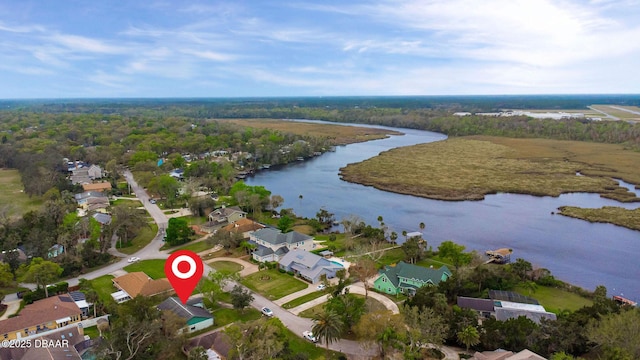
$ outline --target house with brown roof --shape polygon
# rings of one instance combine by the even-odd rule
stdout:
[[[30,337],[28,343],[25,339],[23,344],[31,346],[20,346],[0,347],[0,360],[12,360],[16,359],[27,360],[55,360],[59,359],[72,360],[82,360],[75,345],[84,341],[84,335],[83,328],[78,326],[68,326],[66,328],[54,331],[50,331],[45,333]]]
[[[71,297],[67,295],[57,295],[33,303],[25,306],[18,316],[17,316],[0,321],[0,340],[20,339],[37,334],[50,331],[80,321],[82,312]]]
[[[109,182],[99,182],[97,183],[86,183],[82,185],[84,191],[102,191],[111,190],[112,188],[111,183]]]
[[[238,234],[242,234],[243,238],[248,238],[250,237],[249,233],[266,227],[261,224],[247,218],[242,218],[222,228],[222,230]]]
[[[112,279],[114,286],[120,291],[110,294],[116,302],[121,303],[129,300],[139,295],[146,296],[152,296],[172,291],[173,289],[169,281],[165,278],[153,280],[143,272],[134,272]]]

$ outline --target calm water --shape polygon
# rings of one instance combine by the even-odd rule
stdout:
[[[540,267],[548,268],[558,278],[588,289],[593,289],[598,285],[606,285],[610,295],[622,295],[636,301],[640,300],[640,232],[634,231],[608,224],[597,224],[552,214],[559,206],[568,205],[584,207],[618,206],[637,209],[638,204],[625,204],[601,198],[596,194],[576,193],[562,195],[558,198],[508,194],[489,195],[482,201],[449,202],[433,200],[381,191],[373,188],[339,180],[338,169],[349,163],[362,161],[392,148],[442,140],[447,137],[441,134],[409,129],[395,129],[404,132],[404,136],[393,136],[387,139],[338,147],[336,151],[305,161],[261,172],[246,180],[249,185],[262,185],[285,198],[284,208],[293,208],[296,214],[312,218],[322,206],[335,214],[338,220],[351,215],[357,215],[369,224],[378,225],[377,218],[380,214],[391,231],[419,231],[419,222],[427,224],[424,235],[430,245],[436,248],[442,241],[449,240],[465,245],[468,250],[484,251],[504,247],[514,249],[513,258],[521,257]],[[637,193],[631,184],[622,183]]]

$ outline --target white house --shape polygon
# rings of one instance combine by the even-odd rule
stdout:
[[[260,262],[273,261],[279,261],[285,254],[291,250],[300,250],[309,251],[314,249],[315,245],[313,241],[313,237],[294,231],[283,233],[280,230],[272,228],[263,228],[249,234],[250,241],[256,244],[257,248],[252,255],[255,260]]]

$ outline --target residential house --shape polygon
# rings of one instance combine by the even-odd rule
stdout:
[[[26,262],[28,258],[23,248],[20,248],[23,246],[20,246],[12,250],[7,250],[0,252],[0,260],[1,262],[5,262],[8,253],[14,253],[15,251],[15,254],[9,254],[15,256],[18,260],[20,262]]]
[[[184,178],[184,170],[180,169],[174,169],[168,174],[172,177],[178,180],[183,180]]]
[[[88,176],[93,180],[97,179],[101,179],[103,176],[103,172],[100,166],[93,164],[95,165],[91,165],[88,169]]]
[[[469,358],[469,360],[547,360],[547,359],[527,349],[521,351],[517,353],[510,351],[500,349],[498,350],[492,351],[476,352],[473,357]]]
[[[77,194],[74,195],[74,197],[78,205],[78,206],[83,208],[87,206],[88,204],[89,199],[102,198],[106,199],[106,200],[108,204],[108,199],[102,192],[96,191],[85,191],[85,192]]]
[[[84,191],[100,191],[100,192],[109,190],[113,189],[110,182],[98,182],[96,183],[86,183],[82,185]]]
[[[313,237],[294,231],[283,233],[280,230],[272,228],[263,228],[249,234],[250,241],[256,244],[257,248],[252,254],[253,259],[260,262],[279,261],[288,251],[297,249],[308,251],[315,249],[315,244],[313,241]]]
[[[214,317],[206,310],[204,308],[191,305],[187,301],[187,304],[183,304],[179,298],[175,297],[170,297],[157,306],[158,310],[169,311],[186,321],[186,326],[182,330],[183,333],[189,333],[201,330],[209,327],[214,324]]]
[[[13,317],[0,321],[0,341],[4,340],[21,339],[33,335],[42,333],[66,326],[80,321],[82,312],[70,296],[66,295],[58,295],[37,301],[24,307],[18,316]]]
[[[477,312],[480,317],[484,318],[495,317],[497,320],[504,321],[522,316],[526,317],[539,325],[542,319],[556,320],[557,318],[555,314],[546,311],[544,307],[540,305],[536,299],[524,296],[514,292],[495,290],[489,290],[489,299],[458,297],[457,304],[462,308],[471,309]]]
[[[79,291],[70,291],[68,294],[72,299],[81,311],[83,317],[87,317],[90,316],[89,311],[89,309],[92,304],[87,302],[85,294]]]
[[[169,292],[173,290],[172,286],[166,278],[159,279],[155,280],[151,278],[143,272],[132,272],[112,279],[114,285],[119,291],[111,294],[112,297],[118,304],[129,300],[139,295],[146,296],[152,296]]]
[[[250,232],[252,232],[266,227],[259,223],[253,221],[247,218],[242,218],[222,228],[222,230],[238,234],[240,234],[245,238],[250,238]]]
[[[214,224],[233,223],[241,219],[246,217],[246,212],[242,211],[237,205],[232,207],[223,207],[215,210],[210,213],[208,217],[209,221]]]
[[[448,267],[443,266],[438,269],[428,268],[406,263],[402,261],[395,266],[386,266],[384,270],[381,270],[379,276],[374,282],[374,288],[378,290],[389,294],[396,295],[400,293],[407,295],[414,295],[417,289],[426,285],[438,285],[441,281],[445,281],[452,275]]]
[[[89,177],[88,168],[83,167],[79,167],[72,170],[72,175],[70,176],[71,182],[74,185],[82,184],[91,183],[91,178]]]
[[[71,360],[80,360],[82,359],[74,345],[84,341],[84,335],[83,328],[79,326],[70,326],[63,329],[57,330],[35,335],[30,337],[31,346],[14,346],[0,347],[0,360],[12,360],[16,359],[27,360],[56,360],[60,359]],[[55,346],[42,346],[45,344]]]
[[[280,269],[293,272],[296,275],[312,283],[319,282],[323,273],[329,279],[336,277],[336,272],[344,268],[340,265],[332,262],[322,257],[307,251],[296,249],[298,250],[291,250],[279,260],[279,265]]]
[[[217,331],[209,334],[192,338],[189,342],[186,347],[187,352],[196,347],[201,346],[206,349],[209,360],[219,360],[221,357],[226,359],[231,349],[230,340],[226,334],[222,331]]]
[[[91,216],[102,226],[105,226],[110,224],[112,219],[111,215],[102,213],[95,213]]]

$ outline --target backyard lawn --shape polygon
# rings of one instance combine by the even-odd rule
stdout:
[[[277,270],[271,269],[257,272],[246,277],[242,280],[243,284],[252,290],[266,297],[270,300],[275,300],[290,294],[301,290],[307,288],[308,284],[295,278],[291,275],[285,273],[281,273]]]
[[[225,308],[221,308],[213,311],[212,314],[214,317],[214,323],[216,328],[224,326],[237,321],[241,321],[244,322],[258,319],[262,316],[261,312],[256,309],[252,308],[247,308],[241,311],[234,309]]]
[[[140,232],[138,236],[133,239],[130,246],[120,248],[118,246],[118,251],[130,255],[135,253],[143,248],[151,242],[156,235],[158,230],[157,224],[153,223],[149,223],[149,227],[143,227]]]
[[[208,265],[218,271],[222,271],[231,273],[235,273],[241,271],[243,268],[243,266],[239,264],[233,262],[227,261],[216,261],[214,262],[209,262]]]
[[[143,260],[124,267],[124,270],[130,273],[135,272],[141,271],[145,273],[153,279],[158,279],[167,277],[166,276],[164,271],[164,267],[166,260],[162,259],[154,259],[150,260]]]
[[[545,307],[546,310],[557,314],[564,310],[576,311],[584,306],[589,306],[594,303],[590,300],[582,297],[574,293],[556,288],[537,285],[535,291],[531,291],[521,286],[516,287],[515,291],[523,295],[531,297],[539,301],[540,304]]]
[[[110,275],[105,275],[100,277],[90,280],[91,286],[97,293],[100,299],[103,303],[107,302],[112,301],[111,293],[115,292],[117,289],[113,285],[112,280],[114,277]]]

